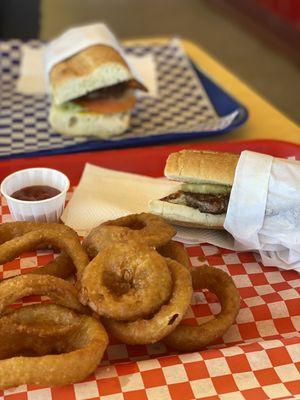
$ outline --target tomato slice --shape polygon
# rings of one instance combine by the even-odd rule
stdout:
[[[128,94],[121,97],[116,98],[112,97],[104,99],[103,98],[89,99],[82,98],[72,101],[81,106],[88,112],[101,114],[112,113],[117,113],[125,111],[134,108],[136,101],[136,97],[132,94]]]

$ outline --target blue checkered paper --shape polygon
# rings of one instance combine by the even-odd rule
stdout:
[[[197,75],[177,40],[172,40],[166,44],[125,46],[126,53],[138,56],[150,54],[155,58],[158,89],[158,97],[143,96],[138,99],[137,105],[133,112],[129,130],[124,134],[109,141],[98,140],[93,137],[75,137],[65,136],[53,131],[48,122],[49,98],[45,95],[27,95],[16,92],[16,83],[19,73],[21,54],[22,42],[18,40],[0,42],[0,90],[0,157],[40,152],[49,153],[56,149],[60,149],[64,152],[79,151],[83,149],[98,149],[112,147],[120,147],[120,143],[125,146],[133,140],[136,145],[149,144],[149,139],[159,143],[161,138],[173,140],[176,134],[215,132],[223,131],[230,127],[240,111],[235,110],[227,115],[220,117],[217,113]],[[25,43],[36,48],[43,45],[38,40]]]

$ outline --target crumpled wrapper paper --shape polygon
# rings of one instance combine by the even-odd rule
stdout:
[[[245,150],[241,155],[237,167],[224,227],[235,237],[234,249],[241,250],[258,250],[261,256],[264,265],[274,265],[286,269],[294,269],[300,272],[300,161],[281,159],[266,155]]]

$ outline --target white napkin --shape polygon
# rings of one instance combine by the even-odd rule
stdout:
[[[166,196],[177,190],[179,184],[164,179],[154,178],[111,170],[95,166],[90,164],[86,164],[82,177],[76,189],[61,218],[64,223],[77,231],[79,235],[84,236],[94,227],[107,220],[113,219],[133,213],[147,212],[148,208],[148,204],[151,199]]]
[[[54,65],[90,46],[97,44],[102,44],[110,46],[114,48],[120,53],[127,63],[134,77],[146,86],[148,90],[147,96],[157,97],[157,85],[155,63],[151,54],[139,57],[126,55],[124,51],[110,30],[104,24],[98,23],[94,24],[70,29],[47,45],[35,49],[25,44],[21,47],[21,61],[19,77],[17,81],[16,88],[18,92],[29,94],[43,94],[48,91],[47,79],[49,72]]]
[[[39,49],[33,48],[26,44],[21,46],[21,61],[19,73],[19,76],[16,83],[16,91],[21,93],[28,94],[43,95],[47,92],[46,85],[45,73],[44,58],[44,47],[38,48]]]

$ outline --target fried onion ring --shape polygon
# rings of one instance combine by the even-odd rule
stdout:
[[[76,269],[71,258],[66,254],[65,253],[61,253],[55,260],[49,262],[45,265],[28,272],[28,274],[39,275],[49,275],[64,279],[65,279],[76,273]]]
[[[21,298],[31,295],[46,295],[52,299],[52,300],[61,305],[81,312],[87,312],[86,308],[82,306],[78,299],[78,293],[74,286],[70,283],[62,279],[56,277],[44,275],[21,275],[2,281],[0,284],[0,315],[9,306]]]
[[[192,294],[192,286],[190,274],[186,268],[174,260],[166,259],[172,276],[173,284],[173,289],[171,297],[168,303],[162,306],[158,312],[148,319],[139,319],[133,322],[121,322],[106,318],[102,319],[103,323],[111,334],[124,343],[129,344],[148,344],[157,342],[174,330],[183,317],[190,302]]]
[[[189,352],[192,351],[197,351],[211,343],[223,335],[235,320],[239,310],[240,304],[240,297],[237,289],[232,279],[228,274],[218,268],[202,266],[204,267],[193,268],[191,271],[193,286],[194,290],[208,289],[211,292],[216,294],[221,304],[221,312],[215,318],[197,326],[193,326],[181,324],[169,335],[163,341],[171,347],[181,351]]]
[[[188,254],[185,248],[181,243],[175,241],[171,241],[166,244],[157,248],[156,250],[164,257],[170,258],[178,262],[183,265],[188,269],[190,269],[190,259]]]
[[[25,384],[48,386],[64,385],[81,381],[94,371],[100,362],[108,342],[108,337],[102,325],[94,318],[76,313],[64,307],[50,304],[52,305],[38,305],[24,307],[7,316],[0,319],[0,373],[0,389],[4,389]],[[58,320],[66,319],[73,328],[63,334],[55,332],[47,337],[41,337],[36,332],[32,332],[29,325],[36,320],[42,319],[50,325]],[[17,329],[16,318],[22,327],[21,331]],[[23,356],[27,353],[31,356]],[[32,316],[30,320],[28,313]],[[25,331],[27,325],[29,330]]]
[[[74,314],[62,313],[56,313],[57,307],[47,307],[48,313],[43,312],[38,304],[21,307],[23,308],[15,309],[0,318],[0,325],[2,328],[2,333],[5,325],[8,329],[8,332],[15,332],[21,335],[25,333],[28,335],[35,335],[36,337],[52,339],[70,332],[78,328],[79,323],[68,317]],[[12,340],[12,344],[14,345],[14,339],[9,335]],[[21,338],[22,342],[24,339],[22,336]],[[15,327],[12,329],[12,324]],[[7,349],[6,345],[4,349]]]
[[[70,228],[64,225],[55,223],[19,222],[0,224],[0,264],[7,262],[12,260],[23,252],[35,249],[41,246],[46,247],[50,245],[63,251],[63,253],[55,260],[34,272],[35,274],[42,273],[63,277],[67,276],[74,271],[74,265],[78,271],[82,271],[89,262],[88,256],[82,248],[77,234]]]
[[[148,213],[142,213],[140,214],[134,214],[119,218],[115,220],[108,221],[93,229],[83,242],[83,246],[87,252],[90,258],[93,258],[102,248],[107,242],[116,241],[121,241],[134,240],[153,247],[161,246],[169,242],[177,231],[161,217]]]
[[[126,242],[113,242],[110,246],[106,246],[88,265],[85,269],[81,278],[79,296],[82,303],[87,304],[99,315],[123,321],[129,321],[146,316],[155,312],[169,299],[172,289],[172,278],[167,264],[164,258],[158,254],[155,250],[147,246],[131,241]]]
[[[44,266],[35,269],[29,272],[29,274],[43,274],[56,276],[65,279],[77,271],[70,257],[65,253],[61,253],[55,260],[50,262]],[[17,236],[20,236],[30,231],[38,229],[43,228],[45,223],[27,222],[14,222],[10,223],[0,224],[0,244],[1,244],[10,240]],[[59,229],[64,230],[68,232],[72,232],[71,228],[61,224],[51,224],[49,225],[57,227],[59,225]],[[75,237],[76,235],[74,231]]]

